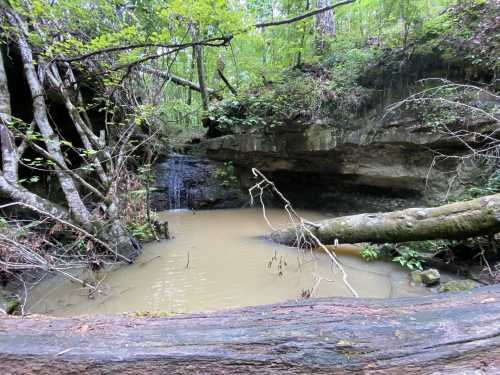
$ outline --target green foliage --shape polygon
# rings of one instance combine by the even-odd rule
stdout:
[[[221,181],[221,186],[226,187],[236,186],[238,182],[238,179],[235,174],[234,163],[231,161],[227,161],[229,162],[224,162],[224,166],[225,167],[216,169],[215,173],[215,177]]]
[[[4,230],[4,229],[8,228],[8,222],[5,218],[1,217],[0,218],[0,231]]]
[[[454,18],[441,12],[455,1],[449,0],[363,0],[335,9],[337,34],[330,42],[329,55],[321,56],[316,55],[314,16],[287,25],[256,30],[251,27],[254,23],[275,18],[290,18],[315,7],[317,3],[298,0],[252,0],[241,2],[234,0],[175,0],[166,2],[161,0],[71,0],[65,1],[31,0],[29,9],[24,8],[24,1],[10,1],[22,15],[38,22],[44,36],[58,35],[49,43],[41,40],[40,33],[34,31],[29,34],[31,40],[48,60],[61,55],[74,56],[117,46],[144,44],[149,45],[180,43],[232,34],[234,37],[230,48],[204,48],[204,62],[208,87],[221,87],[216,71],[219,61],[223,61],[225,67],[224,74],[242,95],[237,98],[229,98],[211,108],[210,115],[218,121],[222,128],[233,129],[283,125],[295,117],[323,111],[335,112],[335,120],[347,120],[352,112],[369,103],[373,94],[357,83],[357,78],[363,68],[378,55],[381,47],[394,47],[431,32],[441,32]],[[198,94],[168,82],[158,89],[158,78],[145,75],[136,81],[144,103],[139,105],[133,115],[137,124],[146,124],[155,130],[161,140],[173,146],[201,133],[200,119],[204,115]],[[108,90],[122,84],[123,73],[116,66],[135,62],[152,54],[165,52],[161,47],[146,47],[125,50],[96,56],[93,60],[105,74],[103,81]],[[159,59],[156,67],[196,82],[196,74],[193,70],[191,49],[186,49]],[[298,62],[326,66],[329,72],[327,81],[320,84],[306,76],[302,77],[289,73],[282,75]],[[254,90],[257,85],[273,81],[272,88]],[[223,96],[228,98],[227,89],[223,88]]]
[[[337,121],[347,121],[362,108],[369,106],[373,95],[373,91],[364,87],[358,83],[359,77],[369,63],[376,60],[379,55],[378,49],[366,47],[360,48],[356,47],[352,42],[339,42],[333,43],[333,51],[325,63],[329,70],[330,79],[327,89],[328,95],[330,100],[326,103],[330,112]]]
[[[399,247],[400,255],[393,258],[392,261],[399,263],[402,267],[407,268],[411,270],[423,270],[423,265],[424,261],[422,258],[420,253],[408,247]]]
[[[19,183],[24,184],[34,184],[39,182],[40,181],[40,177],[38,176],[30,176],[32,177],[21,179],[19,179]]]
[[[138,172],[137,176],[142,183],[146,185],[148,185],[154,182],[155,177],[153,172],[154,170],[152,165],[150,164],[144,164],[138,168]]]
[[[209,118],[217,123],[222,132],[227,133],[249,131],[256,128],[283,126],[304,119],[310,118],[321,109],[322,103],[321,86],[318,81],[309,76],[290,72],[282,81],[274,83],[269,86],[251,90],[235,99],[228,100],[217,103],[210,107]]]
[[[413,53],[439,53],[440,57],[449,65],[465,68],[465,74],[471,78],[485,71],[494,72],[498,67],[497,51],[500,45],[500,39],[498,35],[498,25],[495,17],[498,12],[498,7],[494,1],[473,0],[459,2],[442,13],[426,19],[421,30],[413,39],[414,49]]]
[[[142,242],[148,242],[154,240],[154,236],[151,225],[150,224],[146,222],[147,223],[129,223],[127,224],[127,228],[132,235],[138,240]]]
[[[360,85],[357,81],[360,74],[368,62],[373,60],[378,54],[375,49],[367,48],[357,48],[348,43],[338,43],[338,50],[330,55],[321,65],[306,64],[300,67],[288,71],[278,80],[259,87],[252,88],[235,98],[215,103],[210,107],[209,118],[216,123],[222,133],[245,132],[264,128],[269,129],[303,123],[310,123],[315,119],[327,117],[335,121],[335,126],[349,126],[348,120],[357,115],[361,109],[371,104],[374,92]]]
[[[472,187],[466,190],[465,194],[464,194],[466,198],[475,198],[487,195],[495,194],[500,193],[500,169],[496,168],[489,174],[484,184],[477,186]]]
[[[379,259],[381,255],[379,248],[373,245],[368,244],[364,244],[366,245],[363,245],[362,250],[360,254],[364,260],[369,261],[373,261]]]
[[[379,246],[368,244],[364,245],[360,254],[364,260],[369,261],[377,260],[388,257],[394,262],[399,263],[401,266],[410,270],[423,270],[423,265],[425,262],[425,257],[431,257],[443,250],[443,246],[447,248],[448,244],[446,241],[424,241],[420,242],[414,242],[394,245],[388,244]],[[395,254],[399,254],[395,256],[390,254]]]
[[[452,241],[442,240],[429,240],[427,241],[422,241],[408,242],[396,244],[385,244],[377,247],[371,246],[366,254],[370,257],[375,251],[377,255],[376,259],[387,258],[399,264],[403,267],[413,270],[422,270],[426,259],[429,259],[434,257],[441,253],[448,251],[453,245]],[[373,250],[371,247],[376,247]]]

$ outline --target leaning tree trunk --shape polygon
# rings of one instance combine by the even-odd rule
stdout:
[[[205,111],[208,111],[209,103],[209,95],[206,84],[206,77],[203,58],[203,46],[199,45],[195,45],[193,48],[193,52],[195,57],[197,69],[198,76],[198,80],[202,101],[202,106]],[[197,40],[198,33],[194,33],[194,40]]]
[[[85,148],[103,153],[109,164],[113,164],[99,138],[91,131],[91,123],[87,124],[83,114],[72,101],[70,89],[66,87],[55,65],[36,61],[27,37],[28,27],[21,17],[5,3],[1,9],[12,28],[16,30],[14,37],[22,60],[24,73],[32,98],[34,122],[43,136],[45,148],[35,143],[29,143],[32,148],[54,164],[54,169],[67,203],[69,210],[40,197],[21,186],[17,180],[17,164],[28,143],[26,139],[17,147],[10,129],[6,126],[10,115],[10,102],[3,63],[0,59],[0,102],[1,124],[0,128],[2,159],[2,167],[0,171],[0,193],[13,201],[22,203],[40,213],[46,213],[82,228],[104,243],[109,244],[109,248],[117,257],[131,261],[138,255],[141,249],[139,244],[131,236],[120,221],[116,201],[116,188],[113,195],[104,194],[73,170],[69,168],[62,150],[60,138],[49,120],[43,85],[45,76],[59,92]],[[101,198],[108,218],[94,217],[85,205],[78,189],[79,184]],[[105,171],[98,156],[90,156],[91,161],[97,168],[97,173],[103,185],[107,186],[112,178],[117,182],[117,175]],[[70,67],[66,66],[69,81],[75,81]],[[127,160],[123,152],[117,155],[117,160]],[[121,139],[127,142],[131,133]],[[119,163],[118,172],[124,164]],[[40,30],[36,25],[32,25],[36,30]]]
[[[279,373],[302,374],[494,374],[500,373],[500,285],[462,293],[423,297],[386,300],[374,300],[343,298],[317,299],[225,311],[213,314],[182,315],[170,318],[117,316],[109,317],[52,318],[38,316],[22,318],[8,317],[0,319],[0,374],[80,374],[274,374]]]
[[[78,192],[77,186],[71,177],[60,166],[66,167],[66,162],[61,149],[61,144],[59,138],[52,128],[48,118],[43,88],[36,70],[32,50],[28,43],[25,33],[25,26],[16,14],[7,11],[6,13],[12,27],[16,28],[18,32],[17,37],[17,43],[23,64],[23,68],[29,88],[31,93],[33,105],[33,115],[37,126],[44,138],[44,142],[47,150],[57,163],[55,167],[56,173],[72,215],[78,223],[89,230],[91,220],[90,213],[85,206]]]
[[[0,168],[0,195],[15,201],[20,202],[33,207],[37,210],[45,212],[63,219],[69,219],[69,213],[63,208],[46,200],[31,192],[18,183],[18,169],[19,161],[27,147],[27,143],[24,141],[18,146],[10,128],[12,123],[11,110],[11,102],[3,55],[0,48],[0,146],[2,161]]]
[[[329,244],[333,243],[337,240],[343,243],[371,242],[376,243],[415,241],[438,239],[463,239],[474,236],[494,234],[500,232],[500,193],[464,202],[459,202],[431,208],[412,208],[404,210],[385,213],[370,213],[334,218],[321,221],[315,225],[306,224],[311,231],[321,242]],[[295,245],[296,239],[296,228],[291,227],[271,233],[274,241],[285,244]]]

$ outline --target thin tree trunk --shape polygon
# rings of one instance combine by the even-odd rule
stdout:
[[[315,45],[316,53],[320,55],[326,52],[328,44],[327,42],[329,38],[332,38],[336,36],[336,30],[334,9],[317,14],[315,17]],[[316,6],[319,8],[329,7],[332,6],[332,0],[317,0]]]
[[[2,51],[0,45],[0,141],[3,175],[6,181],[10,183],[17,183],[18,177],[18,160],[17,149],[13,135],[8,126],[11,124],[11,109],[10,96]]]
[[[212,80],[212,85],[219,91],[224,89],[224,83],[219,81],[224,80],[222,77],[224,77],[225,66],[225,62],[223,56],[224,55],[219,55],[216,64]]]
[[[350,243],[369,242],[378,243],[416,241],[438,239],[463,239],[475,236],[494,234],[500,232],[500,193],[468,201],[448,204],[439,207],[425,208],[412,208],[404,210],[385,213],[364,214],[340,217],[321,221],[315,226],[309,226],[314,235],[322,242],[326,244],[332,244],[337,240],[341,243]],[[272,238],[277,242],[290,245],[295,244],[296,240],[295,228],[287,228],[272,233]]]
[[[0,170],[0,194],[14,201],[18,201],[29,205],[58,217],[65,219],[69,218],[69,213],[63,208],[46,200],[31,192],[18,183],[18,171],[19,159],[26,148],[26,143],[24,142],[17,146],[11,131],[8,127],[11,122],[11,108],[10,97],[3,55],[0,50],[0,143],[2,158],[2,167]]]
[[[203,47],[199,45],[193,46],[196,61],[198,77],[199,86],[202,100],[202,105],[204,110],[207,111],[209,106],[209,96],[206,85],[206,78],[203,59]]]
[[[233,95],[236,96],[238,95],[237,91],[231,84],[222,71],[218,69],[217,72],[219,76],[224,83]]]
[[[304,21],[302,28],[302,33],[301,38],[300,49],[297,55],[296,66],[300,66],[302,62],[302,50],[304,49],[305,45],[305,39],[307,30],[306,25]],[[305,9],[306,13],[309,10],[310,6],[310,0],[306,0]]]
[[[192,49],[191,60],[190,72],[189,77],[189,81],[193,82],[195,70],[196,64],[195,58],[194,49]],[[191,88],[188,92],[187,105],[189,105],[189,107],[192,103],[192,91]]]
[[[98,158],[87,132],[84,130],[88,127],[80,113],[79,109],[71,102],[69,90],[65,85],[60,76],[56,66],[52,65],[50,69],[46,73],[53,86],[59,91],[69,115],[79,135],[84,147],[91,153],[90,157],[100,180],[106,187],[109,183],[109,179],[103,168],[103,167]]]
[[[32,193],[20,185],[14,180],[6,178],[0,171],[0,193],[13,201],[22,202],[39,210],[75,223],[101,240],[107,243],[121,255],[132,261],[140,252],[141,247],[129,233],[120,221],[120,214],[118,208],[116,182],[126,159],[124,148],[134,130],[133,124],[120,139],[117,152],[118,168],[114,169],[112,160],[100,139],[90,129],[91,124],[87,124],[70,97],[72,93],[60,76],[57,68],[49,65],[44,66],[46,75],[59,90],[75,127],[85,147],[103,153],[109,166],[109,177],[105,173],[103,168],[98,172],[104,184],[108,179],[113,181],[106,194],[102,193],[69,168],[62,152],[60,139],[50,124],[44,95],[42,78],[37,73],[35,65],[41,66],[41,62],[35,63],[32,51],[27,39],[27,27],[23,20],[12,10],[6,5],[2,10],[12,27],[16,29],[16,40],[23,64],[25,76],[30,89],[33,103],[34,122],[44,137],[45,149],[36,144],[31,144],[33,148],[55,164],[54,168],[67,203],[69,211]],[[107,218],[91,221],[92,216],[85,206],[77,189],[77,181],[102,199],[102,206]],[[13,151],[20,155],[24,152],[28,142],[24,141]],[[9,112],[5,92],[1,92],[3,112]],[[74,80],[70,67],[67,65],[68,82],[69,86]],[[5,74],[0,74],[0,82],[5,80]],[[2,140],[6,139],[3,135],[5,129],[2,127]]]

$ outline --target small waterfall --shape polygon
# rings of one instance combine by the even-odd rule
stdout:
[[[182,208],[182,201],[181,197],[184,189],[182,175],[183,170],[184,166],[184,158],[179,155],[172,155],[168,162],[170,165],[168,179],[168,188],[167,192],[168,196],[168,200],[170,209],[178,209]]]
[[[195,209],[221,207],[240,207],[244,204],[240,198],[239,191],[229,190],[225,187],[221,185],[221,181],[216,176],[216,172],[224,165],[211,161],[208,158],[172,153],[163,161],[159,162],[156,166],[156,181],[155,186],[156,190],[152,195],[152,205],[155,210]],[[246,202],[246,195],[244,195],[244,202]]]
[[[157,178],[156,185],[162,192],[164,205],[161,209],[168,209],[173,210],[193,208],[193,200],[199,195],[198,192],[204,183],[208,182],[209,172],[206,166],[208,162],[204,159],[182,154],[173,153],[165,160],[157,165]]]

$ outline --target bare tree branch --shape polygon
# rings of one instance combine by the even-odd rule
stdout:
[[[176,84],[182,86],[187,87],[192,90],[199,92],[201,91],[200,86],[193,82],[178,76],[174,75],[170,73],[166,73],[148,66],[143,66],[138,68],[139,71],[157,76],[162,78],[167,79]],[[213,94],[216,90],[207,87],[208,94]]]
[[[192,42],[188,43],[172,44],[144,43],[105,48],[100,50],[90,52],[79,56],[64,58],[66,57],[59,57],[54,60],[69,62],[81,61],[100,54],[124,51],[134,49],[152,47],[167,49],[174,49],[176,50],[189,48],[195,46],[206,46],[219,47],[227,45],[231,40],[233,36],[231,35],[225,35],[227,36],[217,37]]]
[[[325,7],[318,9],[316,9],[298,16],[292,18],[276,21],[271,21],[260,23],[253,25],[257,28],[263,28],[293,23],[304,19],[336,8],[340,6],[350,4],[355,2],[357,0],[344,0],[330,6]]]
[[[255,177],[261,180],[249,189],[251,201],[251,205],[253,205],[255,192],[257,192],[261,205],[264,218],[270,229],[276,232],[276,228],[272,225],[267,217],[265,205],[263,200],[263,196],[265,189],[269,189],[281,199],[284,204],[284,208],[288,216],[291,227],[290,231],[294,244],[299,252],[304,248],[312,249],[315,248],[321,248],[328,256],[332,262],[337,268],[341,274],[343,282],[349,290],[355,297],[359,297],[359,295],[349,282],[345,270],[334,252],[333,252],[326,246],[322,242],[314,232],[317,230],[318,225],[302,218],[295,210],[292,206],[291,202],[276,188],[275,184],[266,177],[256,168],[252,168],[252,172]],[[312,289],[316,289],[321,279],[319,278],[317,283]]]
[[[226,85],[233,95],[237,96],[237,91],[230,83],[223,73],[221,69],[217,69],[217,72],[220,77],[222,80]]]
[[[46,216],[67,226],[81,233],[95,242],[102,246],[113,254],[120,258],[128,263],[132,263],[132,261],[119,253],[104,242],[84,229],[80,227],[75,225],[70,222],[48,212],[40,209],[32,205],[21,202],[13,202],[0,206],[0,210],[12,206],[22,206]]]

